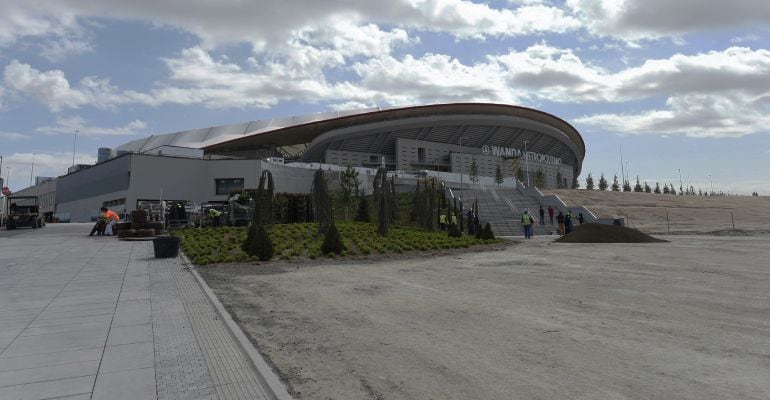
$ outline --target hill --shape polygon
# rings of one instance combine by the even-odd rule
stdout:
[[[598,191],[594,190],[543,190],[543,194],[557,194],[568,206],[583,205],[600,218],[626,218],[627,226],[649,233],[664,234],[670,232],[674,234],[700,233],[723,234],[747,234],[770,233],[770,196],[753,197],[749,196],[718,197],[698,196],[678,196],[647,193]],[[734,220],[736,231],[732,230]]]

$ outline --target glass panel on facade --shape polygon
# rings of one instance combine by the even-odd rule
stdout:
[[[238,192],[244,190],[244,178],[221,178],[219,179],[215,179],[216,195],[229,195],[234,192]]]

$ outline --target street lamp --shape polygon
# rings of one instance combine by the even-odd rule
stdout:
[[[524,151],[525,161],[525,165],[527,181],[527,186],[529,189],[530,185],[530,182],[528,164],[528,156],[527,145],[528,141],[524,139],[524,147],[525,153]]]
[[[713,186],[712,176],[710,173],[709,175],[710,184],[711,190],[710,195],[714,196],[713,195],[714,193]]]
[[[77,135],[79,132],[80,131],[76,129],[73,133],[74,133],[73,148],[72,165],[74,168],[75,164],[75,155],[76,147]]]
[[[683,194],[683,186],[682,181],[681,170],[679,167],[678,169],[680,181],[680,195]]]
[[[459,137],[458,148],[458,156],[459,160],[460,184],[461,184],[460,189],[460,201],[462,205],[463,193],[463,175],[462,160],[461,151],[462,143],[462,139],[468,139],[472,137],[468,136],[461,136]]]

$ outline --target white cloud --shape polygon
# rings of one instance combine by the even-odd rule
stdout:
[[[77,131],[77,134],[81,136],[93,136],[97,137],[108,136],[125,136],[130,135],[143,134],[147,126],[143,121],[135,120],[130,122],[124,126],[109,128],[92,126],[88,126],[86,120],[80,117],[75,116],[73,117],[58,117],[56,126],[41,126],[35,130],[42,133],[57,134],[72,134]]]
[[[0,132],[0,138],[7,140],[22,140],[29,139],[30,135],[23,134],[16,132]]]
[[[408,30],[444,32],[460,38],[483,38],[491,36],[517,36],[551,32],[563,33],[580,28],[580,21],[563,8],[547,5],[541,1],[522,1],[514,7],[496,8],[486,4],[465,0],[403,0],[381,1],[336,0],[328,1],[284,0],[278,5],[272,0],[241,1],[237,0],[224,0],[213,3],[207,0],[170,1],[66,0],[37,0],[33,7],[23,0],[3,0],[4,17],[0,17],[0,25],[5,25],[7,29],[0,29],[0,44],[12,43],[21,37],[39,36],[62,37],[82,32],[78,19],[105,18],[140,21],[173,27],[194,34],[201,39],[203,47],[208,49],[221,44],[234,43],[252,43],[256,49],[269,48],[274,43],[283,43],[298,32],[314,27],[333,25],[343,21],[362,26],[373,24],[401,27]],[[362,43],[370,39],[365,36],[359,36]]]
[[[600,114],[575,119],[574,124],[597,127],[610,132],[640,135],[645,134],[659,135],[668,134],[682,134],[692,137],[740,137],[748,134],[761,133],[767,134],[770,123],[770,96],[751,98],[738,95],[729,96],[723,94],[719,95],[688,95],[669,98],[666,104],[667,108],[662,110],[650,110],[639,113],[617,114]]]
[[[753,0],[715,1],[687,0],[566,0],[566,6],[581,19],[585,27],[595,36],[611,36],[631,41],[667,37],[676,37],[689,32],[710,30],[733,27],[744,27],[753,24],[770,25],[770,2]]]
[[[45,105],[53,111],[58,111],[64,108],[78,108],[85,105],[101,108],[108,108],[120,104],[137,101],[132,92],[120,93],[116,87],[110,84],[109,80],[92,77],[83,78],[75,88],[71,86],[62,70],[53,70],[42,72],[26,64],[14,60],[4,69],[4,81],[6,89],[25,95],[34,99]]]

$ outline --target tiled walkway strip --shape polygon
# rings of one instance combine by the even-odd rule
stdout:
[[[0,240],[0,399],[47,399],[61,397],[72,399],[290,399],[275,376],[262,377],[251,363],[262,365],[260,372],[272,374],[251,346],[244,340],[241,332],[233,335],[224,320],[230,320],[224,311],[224,319],[218,312],[194,277],[178,259],[154,259],[151,242],[121,242],[111,238],[90,238],[81,234],[91,228],[87,225],[48,226],[42,235],[39,231]],[[266,382],[276,386],[275,393]]]

